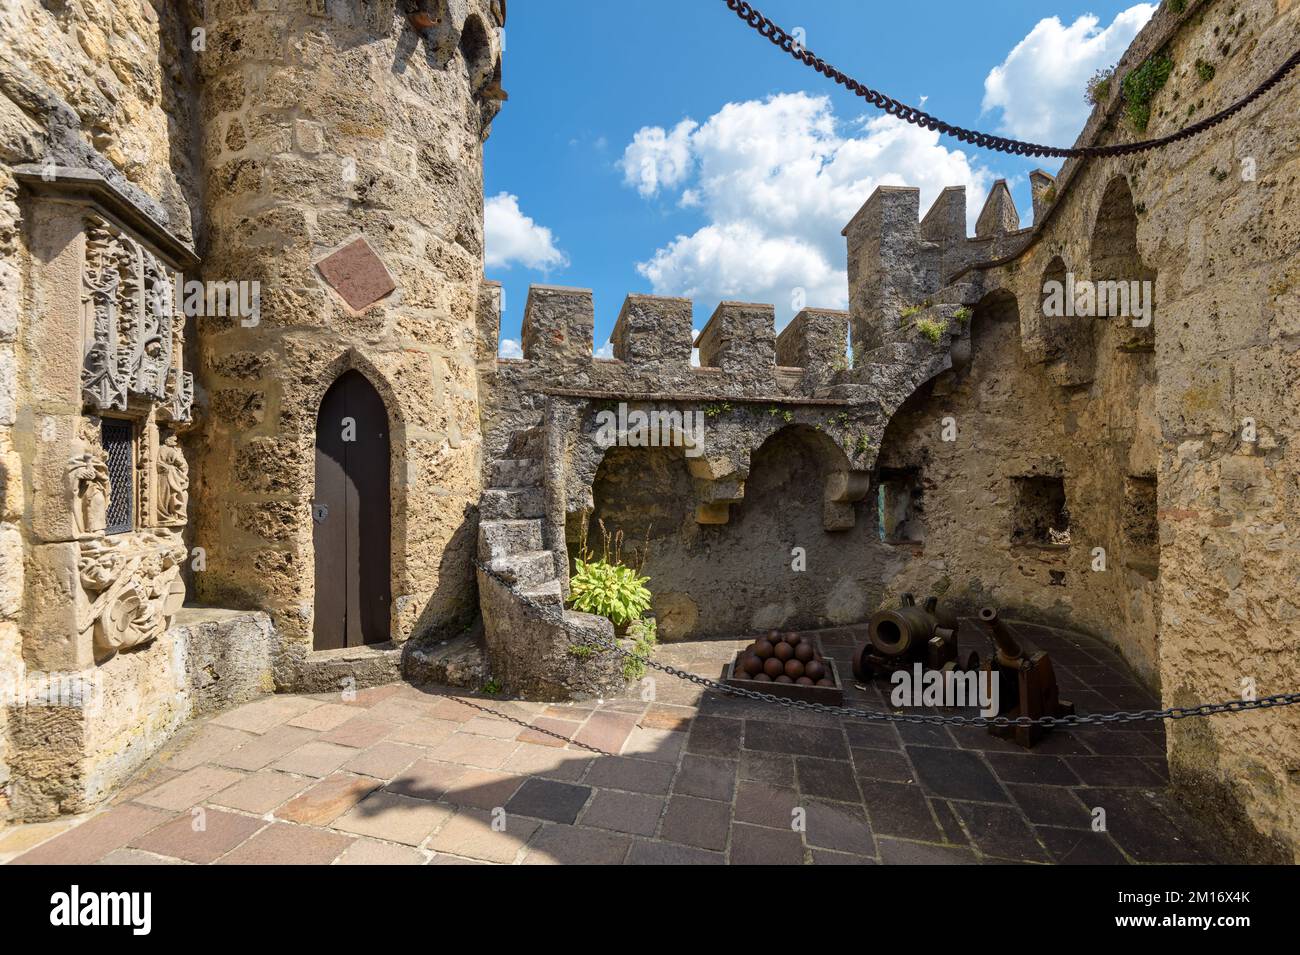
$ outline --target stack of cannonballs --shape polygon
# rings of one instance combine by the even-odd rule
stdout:
[[[829,668],[811,640],[805,640],[797,633],[781,633],[773,631],[749,645],[739,656],[734,673],[735,677],[760,682],[772,682],[810,686],[814,685],[831,687],[835,685]]]

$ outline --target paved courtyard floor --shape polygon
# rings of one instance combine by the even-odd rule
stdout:
[[[256,701],[188,726],[100,811],[78,818],[0,830],[0,859],[24,863],[180,864],[755,863],[1181,863],[1228,861],[1167,796],[1163,727],[1155,722],[1057,732],[1029,753],[980,729],[866,723],[721,696],[653,671],[653,703],[635,695],[596,703],[546,705],[398,684],[359,691],[351,701],[335,695],[279,695]],[[1034,639],[1052,653],[1064,695],[1086,713],[1154,706],[1115,655],[1085,638],[1040,630]],[[713,678],[743,642],[713,641],[661,646],[655,658]],[[884,710],[883,682],[846,693],[846,703]],[[822,646],[848,678],[849,640],[826,636]],[[1104,811],[1105,831],[1093,831],[1097,810]]]

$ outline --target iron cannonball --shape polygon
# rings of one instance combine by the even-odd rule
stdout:
[[[788,675],[782,674],[775,678],[774,682],[779,683],[790,684],[794,682]]]
[[[824,664],[816,659],[805,663],[805,674],[815,681],[823,679],[827,674],[827,670]]]
[[[784,665],[782,661],[774,657],[770,657],[764,663],[763,669],[766,675],[774,679],[784,674]]]
[[[797,646],[802,642],[802,638],[800,634],[796,632],[789,632],[784,635],[784,641],[792,646]]]
[[[772,682],[771,678],[764,672],[759,672],[753,676],[753,680],[757,682]]]
[[[803,663],[796,659],[792,659],[785,662],[784,667],[785,674],[793,679],[803,676],[805,672],[805,668]]]
[[[765,659],[769,658],[773,655],[774,649],[773,644],[765,639],[760,639],[754,643],[754,654],[761,659]]]
[[[741,668],[747,674],[751,676],[755,675],[762,671],[763,667],[763,661],[752,653],[746,653],[742,658]]]
[[[797,678],[794,682],[798,685],[805,685],[809,686],[814,685],[814,681],[805,675]]]
[[[794,650],[792,646],[783,642],[775,645],[773,649],[773,654],[779,661],[784,662],[793,658],[794,654]]]
[[[815,652],[811,644],[804,642],[795,646],[795,659],[801,662],[806,663],[813,660],[815,656]]]
[[[831,679],[827,678],[822,678],[817,681],[816,685],[821,686],[833,687],[835,684]]]

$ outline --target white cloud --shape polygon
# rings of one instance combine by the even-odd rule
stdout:
[[[613,359],[613,347],[611,341],[608,341],[602,346],[594,351],[594,357],[601,359]]]
[[[692,162],[690,139],[697,126],[693,120],[681,120],[669,133],[660,127],[644,127],[635,134],[633,140],[625,149],[620,165],[623,171],[625,183],[635,187],[642,196],[648,197],[654,195],[661,189],[670,189],[684,181],[690,173]]]
[[[937,132],[919,129],[886,116],[845,124],[838,122],[827,97],[794,93],[726,105],[701,125],[684,120],[670,134],[657,127],[642,128],[625,151],[623,166],[627,181],[646,196],[675,185],[684,187],[678,204],[699,209],[707,223],[691,235],[679,235],[636,266],[658,294],[684,295],[703,300],[732,298],[775,303],[780,323],[791,317],[799,290],[808,306],[844,307],[848,300],[843,227],[879,184],[919,186],[923,211],[946,185],[966,185],[971,224],[994,177],[959,150],[944,148]],[[671,169],[640,161],[654,151],[646,144],[677,144]]]
[[[568,266],[567,256],[556,247],[551,230],[538,224],[520,210],[517,196],[503,192],[486,200],[484,210],[485,246],[485,266],[492,268],[507,268],[517,263],[531,269],[540,270]]]
[[[498,354],[500,358],[513,359],[522,358],[523,354],[520,342],[512,339],[504,339],[500,342]]]
[[[1087,119],[1091,108],[1085,101],[1086,82],[1097,70],[1113,66],[1154,12],[1156,4],[1140,3],[1120,12],[1108,26],[1099,30],[1099,17],[1085,13],[1067,27],[1056,16],[1040,20],[1029,33],[985,79],[984,111],[1001,110],[1000,130],[1013,137],[1054,146],[1071,146]]]

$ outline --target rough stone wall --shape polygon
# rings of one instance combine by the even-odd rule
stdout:
[[[612,448],[601,462],[592,490],[595,507],[590,519],[589,546],[600,553],[600,520],[610,532],[623,531],[625,554],[644,556],[643,573],[650,577],[654,612],[663,638],[728,636],[776,627],[804,628],[858,622],[875,608],[879,565],[873,544],[874,516],[865,502],[852,505],[855,526],[827,530],[822,490],[844,456],[830,439],[808,424],[781,426],[750,454],[743,498],[731,506],[727,524],[701,524],[692,505],[696,493],[684,458],[678,449]]]
[[[271,610],[284,643],[278,668],[282,685],[310,683],[314,582],[311,514],[316,416],[326,389],[347,368],[362,371],[382,396],[389,416],[391,452],[393,639],[459,630],[475,612],[474,511],[481,483],[474,321],[483,269],[481,144],[497,104],[486,87],[500,47],[486,0],[440,4],[445,14],[436,28],[417,34],[391,0],[355,4],[293,0],[264,4],[228,1],[208,3],[208,50],[201,58],[206,279],[260,281],[260,323],[249,328],[237,319],[208,319],[202,337],[202,385],[212,413],[201,464],[198,540],[209,549],[208,569],[196,583],[204,601]],[[378,281],[379,296],[325,280],[319,262],[361,238],[379,261],[352,271],[355,278]]]
[[[1140,217],[1139,242],[1162,277],[1156,329],[1157,405],[1160,430],[1161,669],[1164,701],[1178,705],[1241,695],[1243,678],[1253,680],[1260,695],[1295,690],[1300,649],[1300,612],[1295,597],[1300,576],[1300,441],[1294,411],[1300,404],[1300,170],[1300,84],[1294,75],[1218,133],[1158,154],[1138,170],[1135,196],[1147,211]],[[1232,823],[1258,857],[1300,861],[1300,714],[1293,709],[1171,727],[1169,748],[1171,776],[1204,811]],[[1214,3],[1171,46],[1185,103],[1192,94],[1220,103],[1242,95],[1295,49],[1300,30],[1300,8],[1291,2]],[[1216,78],[1200,90],[1185,72],[1199,55],[1216,63]],[[1170,102],[1167,124],[1184,119],[1178,103]],[[1254,180],[1242,179],[1245,160],[1253,160]]]
[[[912,396],[889,424],[878,464],[885,469],[913,472],[921,484],[922,515],[915,543],[900,542],[885,574],[887,598],[906,592],[935,593],[967,613],[983,606],[1015,607],[1016,614],[1100,635],[1118,648],[1150,687],[1159,686],[1156,639],[1158,599],[1154,548],[1123,531],[1119,506],[1133,474],[1155,473],[1154,435],[1146,431],[1154,385],[1150,356],[1099,349],[1111,365],[1085,386],[1062,389],[1022,346],[1020,311],[1011,295],[994,291],[972,310],[969,357]],[[1034,509],[1041,501],[1019,499],[1019,487],[1045,483],[1061,479],[1068,517],[1053,529],[1070,532],[1069,543],[1054,543]],[[945,419],[951,419],[953,441],[945,440]],[[1105,548],[1104,565],[1097,563],[1096,547]],[[1154,500],[1145,509],[1155,519]]]
[[[775,343],[762,308],[731,303],[699,338],[705,368],[688,369],[681,300],[628,299],[613,335],[615,362],[591,360],[591,298],[579,290],[534,288],[524,322],[525,360],[481,363],[488,459],[542,459],[549,547],[573,536],[574,519],[593,513],[640,527],[655,518],[649,570],[688,597],[695,586],[722,608],[703,625],[697,607],[658,607],[681,633],[707,632],[731,615],[738,630],[755,623],[722,594],[782,536],[816,536],[804,499],[766,501],[768,490],[799,479],[807,458],[793,451],[771,476],[752,468],[756,450],[772,432],[747,413],[713,422],[724,452],[694,462],[658,449],[608,452],[591,439],[597,410],[619,400],[644,410],[769,400],[798,424],[799,399],[843,402],[867,438],[863,452],[842,447],[854,482],[880,465],[873,486],[845,501],[855,518],[833,551],[858,571],[851,585],[871,603],[904,590],[937,590],[968,605],[991,602],[1095,632],[1116,646],[1167,705],[1237,698],[1250,679],[1260,694],[1294,690],[1299,638],[1295,591],[1297,466],[1290,409],[1298,403],[1295,331],[1300,174],[1295,75],[1211,133],[1141,156],[1067,163],[1057,177],[1034,173],[1035,227],[1023,230],[1005,187],[994,186],[973,238],[965,236],[960,190],[947,190],[922,219],[914,189],[882,188],[847,226],[854,367],[791,368],[807,350]],[[1140,135],[1125,122],[1120,81],[1090,119],[1080,143],[1109,143],[1161,135],[1210,114],[1252,89],[1294,51],[1300,8],[1286,0],[1204,1],[1160,9],[1118,64],[1120,78],[1155,54],[1171,57],[1173,74],[1151,101],[1151,126]],[[1300,849],[1300,713],[1284,710],[1171,725],[1170,772],[1184,794],[1259,859],[1292,859]],[[1152,281],[1156,313],[1148,328],[1122,318],[1057,318],[1043,309],[1044,281]],[[923,506],[903,540],[883,541],[871,513],[877,488],[915,480]],[[763,608],[800,589],[786,574],[761,572],[744,592]],[[1039,538],[1068,516],[1069,541]],[[826,595],[803,593],[793,603],[805,615]],[[937,433],[948,416],[957,430],[951,443]],[[751,537],[724,562],[724,539],[744,542]]]
[[[1300,194],[1299,85],[1294,75],[1215,131],[1136,157],[1064,165],[1051,203],[1036,189],[1043,211],[1024,252],[1006,264],[956,276],[985,294],[1004,290],[1019,304],[1021,358],[1000,360],[1012,389],[1044,396],[1049,434],[1059,425],[1073,535],[1060,602],[1082,620],[1094,615],[1110,587],[1116,598],[1106,633],[1171,706],[1238,698],[1249,680],[1260,695],[1294,690],[1300,638],[1295,601],[1297,465],[1292,409],[1298,405],[1296,331]],[[1286,709],[1170,724],[1170,774],[1182,795],[1249,854],[1266,861],[1300,859],[1300,714]],[[1170,132],[1243,96],[1294,52],[1300,8],[1283,0],[1190,3],[1181,14],[1163,7],[1134,42],[1116,73],[1120,77],[1158,51],[1173,59],[1173,73],[1151,102],[1150,137]],[[1068,272],[1082,279],[1145,278],[1155,280],[1155,314],[1151,329],[1135,329],[1120,320],[1047,319],[1040,306],[1044,280]],[[1124,142],[1138,137],[1123,121],[1117,82],[1108,101],[1096,109],[1079,142]],[[965,407],[986,427],[984,393],[961,385],[950,395],[918,396],[916,415],[931,418],[940,407]],[[1090,573],[1086,556],[1094,541],[1111,542],[1107,575]],[[936,487],[926,505],[927,518],[954,506],[956,493]],[[891,427],[889,452],[912,445],[906,415]],[[1000,521],[966,530],[1002,543],[1006,528]],[[993,472],[975,467],[976,495],[989,496]],[[1148,554],[1157,540],[1158,577],[1149,583]],[[970,375],[977,382],[983,364],[977,347]],[[1154,527],[1144,513],[1153,497],[1158,507]],[[902,568],[901,576],[928,574],[919,566]],[[994,429],[994,449],[1009,447]],[[1126,203],[1135,222],[1124,226]],[[1074,451],[1091,446],[1095,459]],[[915,434],[933,425],[917,420]]]
[[[867,503],[872,470],[889,415],[918,385],[950,365],[948,349],[914,336],[884,343],[850,371],[847,358],[848,314],[834,310],[805,309],[777,336],[771,306],[722,302],[698,338],[702,366],[691,368],[691,308],[688,300],[630,295],[611,334],[615,359],[597,360],[591,354],[593,315],[590,291],[534,286],[524,311],[524,359],[485,361],[481,364],[485,442],[492,473],[534,465],[545,500],[546,545],[558,558],[557,574],[567,587],[568,561],[587,521],[589,546],[599,549],[598,519],[624,532],[628,547],[642,547],[647,530],[654,610],[664,639],[742,632],[757,627],[854,622],[872,608],[882,588],[874,511]],[[603,414],[695,414],[703,424],[703,448],[634,446],[626,432],[612,448],[600,439]],[[490,326],[481,337],[496,339]]]
[[[11,0],[0,9],[0,673],[6,705],[0,707],[0,820],[10,815],[9,797],[21,802],[22,736],[32,728],[21,714],[36,715],[38,708],[13,707],[44,675],[24,661],[24,641],[33,638],[20,628],[26,586],[40,586],[41,581],[23,568],[33,542],[27,516],[33,487],[32,458],[19,448],[30,447],[36,418],[24,384],[31,372],[21,341],[33,305],[27,227],[31,209],[14,175],[14,167],[35,163],[94,170],[151,217],[186,240],[193,235],[192,209],[191,66],[185,45],[186,3],[154,2],[126,4],[103,0],[66,4]],[[98,673],[107,686],[128,687],[144,658],[130,663],[114,657]],[[49,746],[51,766],[103,740],[82,740],[83,724],[70,716],[69,747]],[[101,735],[132,731],[134,716],[110,707],[94,730]],[[169,697],[141,685],[138,698],[152,703]]]

